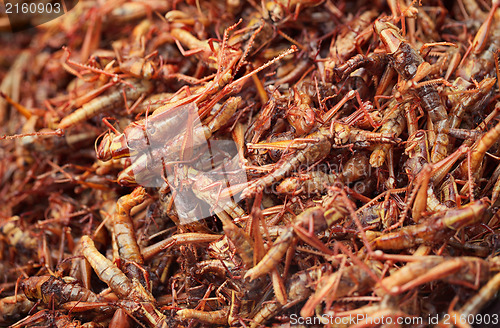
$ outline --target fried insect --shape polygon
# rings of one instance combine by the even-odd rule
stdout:
[[[319,233],[346,216],[348,211],[342,204],[334,202],[330,208],[316,207],[307,209],[295,218],[294,225],[305,229],[312,224],[311,228],[314,233]],[[290,226],[277,238],[269,250],[261,260],[261,261],[245,273],[245,278],[255,279],[270,272],[283,257],[295,237],[294,227]]]
[[[450,128],[457,128],[459,127],[463,117],[467,111],[472,111],[484,105],[485,102],[488,101],[490,93],[496,81],[496,78],[485,78],[479,83],[477,92],[464,94],[458,96],[459,100],[457,106],[453,108],[450,114],[449,119],[450,123],[449,124]]]
[[[470,166],[467,160],[463,161],[459,168],[457,168],[457,173],[462,177],[466,177],[469,171],[473,172],[473,176],[476,176],[486,154],[486,153],[494,144],[500,137],[500,123],[499,123],[486,133],[473,145],[470,158]]]
[[[230,97],[224,104],[221,109],[217,114],[207,125],[201,124],[196,125],[192,131],[186,130],[177,135],[167,147],[153,148],[147,145],[163,144],[155,138],[145,138],[138,144],[128,143],[128,149],[132,149],[138,153],[136,158],[118,177],[119,184],[128,185],[135,183],[138,178],[142,181],[146,181],[163,170],[162,164],[178,160],[183,158],[187,146],[191,149],[205,144],[218,129],[226,123],[238,107],[241,101],[241,97]],[[186,145],[186,139],[190,144]]]
[[[467,316],[471,314],[477,314],[484,305],[493,298],[500,288],[500,273],[498,273],[494,276],[488,281],[486,285],[481,288],[478,293],[473,297],[465,304],[460,308],[459,313]]]
[[[367,56],[359,54],[354,56],[341,65],[332,69],[332,74],[335,80],[340,81],[344,80],[352,73],[360,68],[364,68],[371,72],[375,74],[378,72],[382,73],[389,61],[389,56],[386,54],[379,54],[373,53]]]
[[[394,273],[378,282],[375,291],[378,295],[384,296],[388,293],[395,295],[412,289],[422,284],[438,280],[451,281],[460,281],[464,284],[468,283],[473,285],[487,281],[490,274],[491,265],[486,261],[478,258],[470,257],[463,257],[449,258],[437,256],[431,256],[424,258],[422,260],[409,263]]]
[[[137,317],[147,322],[152,327],[166,327],[166,317],[155,308],[155,299],[148,290],[146,290],[140,282],[135,278],[131,280],[113,263],[101,254],[95,247],[94,243],[90,237],[86,236],[82,236],[83,254],[101,280],[106,283],[117,296],[123,299],[119,305],[132,317]]]
[[[290,277],[289,283],[287,285],[286,291],[288,303],[284,306],[276,301],[265,303],[253,317],[249,327],[255,328],[258,327],[280,311],[286,308],[288,308],[308,298],[312,291],[310,287],[314,281],[318,280],[325,268],[315,268],[301,272],[296,273]]]
[[[233,243],[238,253],[241,257],[245,266],[248,267],[253,264],[253,243],[249,237],[242,228],[238,227],[231,219],[235,219],[240,218],[245,215],[244,210],[236,204],[232,198],[226,199],[228,198],[221,199],[219,194],[217,194],[210,190],[210,186],[216,185],[212,179],[208,176],[191,168],[188,168],[188,175],[190,179],[193,179],[193,192],[198,198],[204,201],[212,207],[215,213],[223,223],[223,229],[226,235]]]
[[[276,191],[281,194],[295,194],[305,193],[308,195],[319,193],[326,191],[329,185],[334,185],[340,178],[338,174],[334,173],[329,174],[324,172],[318,171],[314,171],[309,173],[305,173],[295,177],[290,177],[285,179],[276,187]]]
[[[217,189],[218,187],[220,192],[222,186],[217,186],[217,181],[212,178],[205,173],[196,170],[190,167],[187,167],[188,173],[187,175],[189,179],[193,180],[193,191],[196,196],[205,201],[209,205],[216,209],[216,213],[223,210],[233,218],[233,219],[240,218],[245,215],[245,211],[232,199],[222,198],[217,194]],[[216,167],[211,173],[216,173],[219,171]]]
[[[304,148],[289,156],[284,158],[277,162],[275,167],[271,173],[251,183],[242,193],[242,197],[249,197],[260,191],[261,191],[287,176],[296,169],[301,166],[308,166],[322,159],[328,155],[332,147],[336,146],[338,147],[353,144],[362,147],[372,143],[387,143],[394,144],[400,141],[392,134],[374,133],[353,128],[346,124],[334,123],[330,129],[322,128],[304,138],[310,140]]]
[[[378,131],[381,133],[394,133],[397,138],[403,131],[406,126],[406,120],[404,114],[404,106],[399,105],[394,99],[389,103],[387,111],[389,112],[387,116],[383,118],[383,123],[384,122]],[[376,145],[370,157],[370,164],[376,168],[382,166],[386,158],[388,152],[391,147],[391,144],[383,144],[379,145]]]
[[[296,194],[305,193],[308,195],[325,192],[329,186],[336,185],[337,182],[341,184],[344,183],[348,184],[359,180],[365,178],[369,175],[369,165],[367,157],[361,153],[355,153],[345,164],[342,168],[341,173],[330,173],[330,174],[320,171],[314,171],[302,174],[296,177],[291,177],[284,179],[276,188],[276,192],[281,193]]]
[[[313,314],[313,309],[324,299],[328,299],[329,303],[336,298],[340,298],[346,296],[351,295],[357,291],[362,292],[369,288],[374,282],[374,273],[370,272],[369,271],[368,267],[361,267],[358,265],[351,265],[323,277],[318,282],[317,288],[315,292],[307,301],[301,310],[301,316],[308,317]]]
[[[12,296],[3,297],[0,301],[0,325],[6,325],[20,319],[23,316],[27,314],[34,305],[34,302],[30,301],[26,296],[22,295],[16,295]]]
[[[146,94],[152,91],[153,86],[150,82],[144,81],[131,80],[132,87],[126,88],[124,94],[119,90],[117,90],[108,95],[104,95],[96,98],[83,105],[74,112],[62,119],[58,126],[59,129],[66,129],[76,124],[95,116],[100,113],[107,112],[115,108],[122,106],[125,102],[124,97],[126,97],[127,101],[136,101],[141,95]]]
[[[21,286],[27,298],[33,301],[40,300],[44,303],[47,304],[52,301],[60,304],[72,301],[95,302],[99,300],[99,297],[91,291],[81,286],[74,281],[70,283],[66,282],[62,279],[51,276],[41,276],[31,277],[23,281]]]
[[[145,260],[149,260],[155,255],[174,245],[182,245],[198,243],[209,243],[214,241],[220,239],[220,235],[211,234],[195,233],[184,233],[182,234],[177,234],[157,243],[142,249],[141,253]]]
[[[294,104],[288,108],[287,112],[286,117],[288,121],[293,127],[297,136],[300,136],[308,133],[314,128],[316,124],[315,115],[315,111],[312,106],[312,100],[310,96],[299,87],[293,89],[293,99]]]
[[[67,315],[54,311],[46,310],[42,310],[24,319],[19,321],[10,327],[16,328],[19,327],[30,327],[51,326],[55,327],[76,328],[86,328],[98,327],[102,326],[94,322],[90,323],[83,324],[79,321],[74,319],[69,315]]]
[[[387,52],[390,56],[392,65],[401,77],[405,80],[412,80],[420,73],[419,69],[424,66],[424,60],[400,34],[399,29],[391,23],[376,20],[374,27],[376,32],[385,46]],[[433,124],[436,135],[436,141],[431,153],[431,162],[435,163],[445,158],[447,154],[447,149],[449,141],[446,131],[449,127],[447,111],[443,105],[435,86],[427,84],[428,78],[425,76],[419,80],[424,84],[416,88],[415,92],[418,97],[425,112],[427,112]]]
[[[494,15],[495,15],[497,10],[500,6],[500,2],[493,0],[489,15],[481,26],[476,34],[472,43],[472,52],[477,55],[481,53],[485,49],[490,32]]]
[[[132,221],[130,217],[130,210],[135,206],[143,202],[146,196],[145,188],[138,187],[129,195],[123,196],[118,200],[115,213],[112,220],[114,237],[118,246],[118,253],[123,260],[130,261],[140,264],[144,263],[136,238]]]
[[[349,22],[347,26],[344,26],[338,34],[336,39],[332,39],[329,56],[329,57],[333,58],[325,63],[325,75],[326,79],[331,81],[335,75],[335,69],[341,64],[342,64],[352,56],[354,52],[358,49],[368,40],[371,35],[371,23],[378,15],[377,11],[373,9],[364,12],[354,19]]]
[[[18,216],[14,216],[2,225],[0,229],[0,233],[6,238],[9,244],[14,247],[20,252],[32,252],[36,250],[38,246],[38,241],[32,237],[29,231],[24,231],[18,226],[20,219]]]
[[[413,247],[422,244],[435,244],[441,242],[455,233],[455,231],[471,224],[479,222],[488,206],[488,199],[482,199],[469,204],[459,209],[451,209],[443,214],[439,213],[416,225],[404,227],[397,231],[385,234],[375,239],[371,242],[372,246],[377,249],[403,249]]]
[[[85,257],[102,281],[108,284],[109,287],[120,297],[140,302],[154,302],[154,299],[150,293],[144,289],[144,288],[137,280],[133,279],[132,281],[128,278],[125,275],[117,266],[101,254],[99,252],[95,247],[94,243],[90,237],[86,236],[82,236],[82,252]]]
[[[209,324],[218,325],[223,325],[227,324],[228,320],[228,316],[229,312],[227,308],[222,310],[210,311],[203,311],[191,309],[183,309],[176,312],[177,316],[178,316],[183,320],[194,320]]]

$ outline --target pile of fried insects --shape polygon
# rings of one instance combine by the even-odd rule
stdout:
[[[500,1],[461,0],[453,1],[212,0],[208,1],[122,0],[82,0],[63,16],[30,30],[1,34],[0,65],[0,325],[14,327],[263,327],[321,326],[342,327],[468,327],[499,323],[498,313],[485,312],[500,287],[499,227],[500,183],[500,108],[499,95]]]

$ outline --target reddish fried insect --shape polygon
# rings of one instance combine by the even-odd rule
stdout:
[[[479,221],[487,208],[488,202],[486,198],[467,205],[460,209],[450,210],[444,214],[438,214],[417,225],[404,227],[397,231],[385,234],[372,241],[372,245],[378,249],[402,249],[412,247],[423,243],[428,244],[434,244],[443,241],[443,238],[449,237],[458,229]]]
[[[346,124],[334,123],[330,129],[323,128],[307,136],[306,139],[312,140],[303,149],[298,151],[288,158],[284,158],[278,162],[271,173],[253,182],[244,190],[242,195],[246,197],[250,196],[260,191],[285,177],[302,165],[311,165],[327,156],[333,146],[342,146],[350,144],[364,146],[373,143],[396,143],[400,141],[391,134],[375,133],[370,132],[353,128]]]
[[[384,44],[388,53],[391,57],[393,66],[403,79],[407,80],[411,80],[417,76],[418,70],[424,63],[423,59],[400,34],[399,29],[390,23],[377,20],[374,26],[375,30]],[[446,157],[449,140],[446,132],[449,127],[447,112],[441,101],[435,86],[431,85],[422,85],[415,90],[416,95],[421,99],[421,105],[428,114],[433,123],[436,134],[436,141],[431,153],[431,162],[437,162]],[[423,82],[427,81],[426,76],[420,80]]]
[[[40,300],[47,304],[52,301],[59,303],[64,303],[72,301],[85,301],[94,302],[98,301],[98,296],[91,291],[79,285],[75,282],[71,283],[67,283],[64,281],[53,276],[37,276],[35,277],[30,277],[22,282],[22,287],[25,294],[30,300]]]

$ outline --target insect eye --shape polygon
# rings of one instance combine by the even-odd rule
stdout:
[[[139,144],[137,139],[128,139],[127,142],[127,147],[131,150],[136,150],[138,148],[138,144]]]
[[[129,130],[126,139],[126,143],[125,143],[130,150],[140,150],[140,149],[148,144],[148,137],[150,134],[149,129],[149,127],[147,132],[142,128],[137,126],[132,129]]]
[[[158,130],[156,124],[149,124],[147,128],[146,134],[149,136],[151,136],[155,134],[156,134],[157,130]]]

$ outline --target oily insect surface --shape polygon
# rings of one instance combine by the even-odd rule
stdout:
[[[115,327],[291,327],[300,316],[321,327],[325,323],[312,318],[331,318],[332,327],[349,326],[353,322],[337,318],[356,317],[421,319],[401,327],[453,326],[447,322],[428,322],[427,318],[466,317],[456,327],[467,327],[500,320],[486,309],[500,288],[499,227],[500,163],[499,82],[500,1],[372,1],[229,0],[189,1],[83,1],[58,19],[28,31],[0,36],[0,116],[0,326]],[[355,327],[371,325],[359,320]]]

